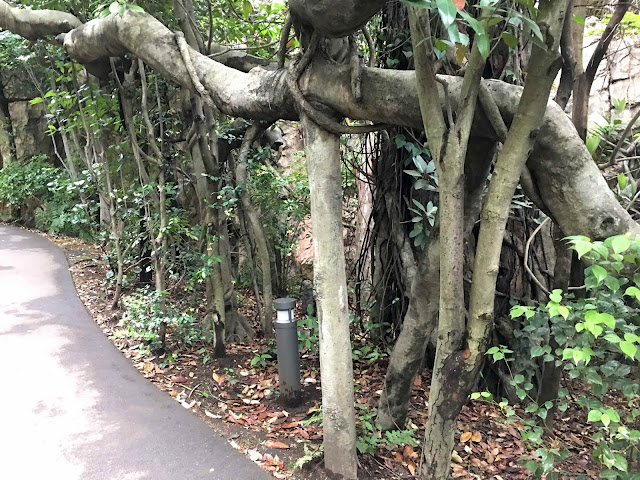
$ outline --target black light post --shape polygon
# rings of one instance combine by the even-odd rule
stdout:
[[[279,376],[280,396],[284,403],[290,406],[295,406],[299,404],[301,400],[301,385],[297,330],[297,320],[295,319],[294,312],[296,304],[296,299],[290,298],[279,298],[274,301],[276,312],[276,320],[275,325],[277,349],[277,356]]]

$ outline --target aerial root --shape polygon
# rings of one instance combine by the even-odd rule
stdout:
[[[389,125],[383,124],[354,126],[344,125],[334,120],[327,115],[312,106],[304,96],[299,86],[299,79],[309,65],[319,46],[321,38],[315,30],[312,35],[308,46],[299,60],[292,65],[286,77],[287,84],[294,99],[300,110],[319,126],[325,130],[336,135],[347,134],[362,134],[369,133],[389,128]]]

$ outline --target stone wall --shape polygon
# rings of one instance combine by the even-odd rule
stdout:
[[[47,133],[47,126],[46,113],[43,103],[32,105],[28,101],[40,95],[30,76],[26,70],[2,70],[0,76],[0,166],[14,160],[25,162],[35,155],[45,154],[51,157],[54,153],[52,139]]]
[[[589,118],[590,126],[606,124],[611,117],[616,113],[613,104],[613,100],[626,99],[626,110],[618,116],[624,123],[628,122],[640,107],[640,35],[630,35],[622,38],[617,38],[613,40],[606,56],[602,61],[592,88],[590,103]],[[584,44],[585,65],[591,57],[599,39],[597,36],[586,36]],[[587,29],[600,25],[604,29],[604,24],[597,24],[595,19],[589,18],[587,22]]]

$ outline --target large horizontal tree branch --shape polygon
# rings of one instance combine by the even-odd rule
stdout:
[[[639,228],[615,199],[568,117],[555,103],[550,102],[541,131],[528,163],[533,179],[548,210],[566,234],[583,234],[595,239]],[[351,73],[349,67],[332,64],[320,59],[314,61],[299,83],[308,101],[328,107],[343,117],[404,126],[422,129],[422,124],[414,72],[362,68],[362,99],[355,99],[350,85]],[[174,33],[150,15],[127,10],[123,16],[113,15],[91,21],[74,29],[62,37],[63,45],[70,56],[82,63],[94,62],[129,53],[143,60],[161,74],[195,93],[195,88],[180,54]],[[232,116],[273,121],[279,119],[297,120],[298,116],[285,81],[286,70],[268,71],[257,67],[245,74],[190,49],[193,65],[200,79],[221,111]],[[508,126],[511,122],[518,105],[522,89],[499,81],[486,81],[487,86]],[[471,137],[497,138],[483,112],[477,111]],[[462,82],[462,78],[442,76],[438,79],[447,84],[452,108],[457,108]],[[15,9],[5,8],[6,3],[0,0],[0,28],[9,28],[8,15],[15,16]],[[56,21],[42,30],[49,34],[66,33],[66,27],[55,32]],[[34,31],[14,23],[17,33]],[[41,22],[41,15],[35,15],[36,22]],[[39,12],[23,10],[31,15]]]
[[[36,10],[24,9],[12,7],[4,1],[0,0],[0,28],[8,30],[29,40],[36,40],[43,37],[69,31],[82,25],[82,22],[74,16],[68,13],[55,10]]]

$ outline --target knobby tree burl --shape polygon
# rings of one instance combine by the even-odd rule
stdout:
[[[498,81],[482,81],[481,74],[485,59],[481,35],[476,35],[464,78],[434,75],[429,11],[411,9],[411,34],[416,50],[416,71],[392,71],[360,65],[351,40],[384,5],[385,0],[290,0],[290,21],[302,46],[302,55],[285,66],[204,42],[192,24],[193,2],[176,0],[176,18],[182,31],[175,32],[147,13],[130,9],[86,22],[65,11],[20,9],[0,0],[0,27],[31,40],[46,39],[56,42],[70,57],[98,77],[110,74],[113,61],[126,56],[142,76],[144,64],[182,87],[191,106],[190,154],[201,173],[214,172],[226,158],[213,129],[216,116],[222,114],[268,124],[280,119],[302,120],[311,194],[314,247],[314,273],[319,312],[326,468],[346,478],[357,478],[351,359],[348,323],[347,289],[342,236],[339,134],[375,130],[391,125],[425,130],[441,178],[439,236],[434,232],[424,249],[413,279],[409,310],[388,371],[378,419],[387,427],[404,423],[407,394],[439,311],[438,345],[421,479],[443,479],[448,476],[455,421],[475,383],[493,324],[493,297],[497,261],[510,201],[521,174],[526,175],[529,197],[554,219],[565,235],[582,234],[596,239],[639,229],[610,191],[574,127],[560,107],[546,101],[555,73],[562,65],[558,49],[567,2],[541,1],[536,18],[543,35],[542,44],[533,48],[529,81],[524,89]],[[476,154],[473,144],[492,145],[503,142],[482,213],[469,315],[465,320],[461,275],[462,247],[469,225],[475,223],[492,158]],[[217,302],[210,304],[211,326],[221,350],[225,321],[225,275],[220,266],[208,286]],[[202,199],[216,193],[215,180],[202,180],[196,185]],[[214,214],[201,217],[204,230],[224,228]],[[345,118],[366,122],[359,126],[343,124]],[[163,239],[160,234],[155,238],[161,251]],[[162,179],[161,165],[156,174]]]

